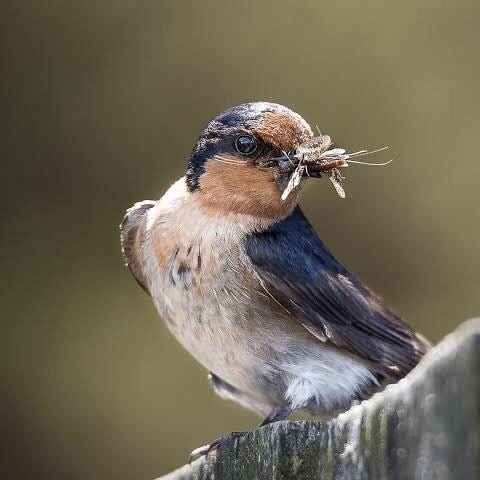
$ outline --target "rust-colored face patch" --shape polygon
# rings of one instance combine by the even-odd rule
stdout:
[[[281,191],[270,169],[259,169],[246,162],[239,164],[231,164],[217,161],[213,158],[207,161],[204,174],[200,178],[200,192],[198,192],[198,200],[214,214],[236,213],[250,215],[260,218],[274,219],[283,217],[289,214],[296,204],[297,195],[293,195],[286,201],[281,200]],[[231,160],[238,160],[236,157]]]
[[[299,115],[278,111],[266,112],[261,118],[253,123],[252,128],[252,132],[260,137],[265,143],[269,144],[282,151],[288,152],[293,150],[299,145],[313,136],[311,128]]]
[[[190,178],[187,171],[187,184],[191,192],[198,191],[197,200],[213,215],[243,214],[265,219],[279,219],[288,215],[297,203],[297,196],[303,182],[298,185],[286,199],[282,200],[282,192],[285,187],[284,183],[288,180],[286,172],[281,171],[273,164],[268,164],[268,159],[280,151],[291,152],[298,146],[313,137],[312,130],[301,116],[279,105],[271,104],[259,104],[263,108],[258,112],[258,104],[251,104],[248,109],[238,107],[220,117],[222,128],[215,124],[210,127],[215,134],[205,139],[201,146],[210,142],[210,149],[203,148],[204,157],[197,156],[197,163],[191,163]],[[260,142],[267,145],[257,153],[232,154],[232,143],[238,148],[235,142],[235,135],[254,135]],[[265,154],[265,164],[258,155]],[[217,143],[211,141],[212,137],[217,139]]]

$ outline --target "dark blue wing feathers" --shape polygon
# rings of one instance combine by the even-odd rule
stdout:
[[[401,377],[413,368],[429,347],[429,343],[409,327],[395,314],[384,306],[382,301],[357,278],[345,269],[334,257],[318,237],[298,206],[289,217],[271,227],[268,231],[250,235],[246,240],[245,249],[256,271],[271,295],[311,332],[340,348],[345,350],[369,363],[379,373],[392,377]]]

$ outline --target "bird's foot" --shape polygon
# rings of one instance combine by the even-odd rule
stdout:
[[[244,436],[249,432],[231,432],[231,433],[216,439],[212,443],[199,447],[192,451],[189,457],[189,463],[191,463],[195,460],[203,456],[207,458],[210,453],[224,446],[233,440]]]

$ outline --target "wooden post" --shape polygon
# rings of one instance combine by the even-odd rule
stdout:
[[[165,480],[193,480],[214,479],[218,480],[327,479],[417,479],[421,480],[480,479],[480,318],[465,323],[436,346],[407,377],[328,422],[299,421],[284,421],[254,430],[245,437],[234,441],[206,459],[200,459],[161,478]]]

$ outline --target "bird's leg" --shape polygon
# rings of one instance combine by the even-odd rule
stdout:
[[[290,405],[284,405],[286,406],[278,407],[274,408],[262,422],[259,426],[260,427],[279,421],[284,420],[291,414],[293,410]]]
[[[244,432],[231,432],[231,433],[216,439],[211,443],[200,447],[192,451],[189,457],[189,463],[202,456],[208,457],[209,453],[222,447],[234,440],[243,437],[250,432],[246,431]],[[279,421],[286,419],[292,412],[291,406],[275,407],[261,423],[259,426],[260,427]]]

